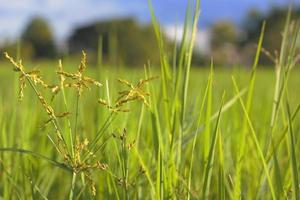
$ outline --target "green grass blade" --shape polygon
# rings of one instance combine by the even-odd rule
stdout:
[[[267,177],[268,183],[270,190],[272,198],[273,199],[275,200],[276,198],[275,191],[273,186],[272,181],[267,164],[262,150],[260,146],[259,142],[257,138],[256,133],[253,126],[250,118],[246,108],[241,98],[239,98],[241,106],[243,110],[245,116],[247,120],[251,135],[253,140],[255,144],[256,149],[261,160],[265,173]],[[237,95],[239,92],[239,90],[236,81],[234,77],[232,77],[232,79],[236,93]]]
[[[68,171],[71,171],[71,169],[67,166],[64,164],[54,160],[42,155],[32,151],[23,149],[13,148],[0,148],[0,152],[7,152],[18,153],[28,155],[35,156],[33,157],[39,158],[46,161],[55,166]]]
[[[229,100],[225,103],[222,109],[222,114],[225,112],[234,105],[235,105],[236,101],[240,100],[239,99],[239,97],[241,97],[246,93],[247,89],[245,87],[243,90],[242,89],[238,95],[235,95]],[[186,135],[183,139],[182,147],[188,144],[195,136],[196,135],[200,134],[203,129],[203,127],[207,124],[206,123],[198,125],[197,130],[193,133]],[[210,118],[209,123],[210,123],[217,119],[218,117],[218,112],[217,110]],[[207,99],[208,88],[206,88],[205,95],[203,98],[203,99]]]
[[[293,193],[294,195],[294,199],[298,200],[300,199],[299,184],[299,178],[297,161],[296,152],[296,147],[295,136],[293,130],[291,113],[290,108],[289,102],[287,102],[286,105],[287,112],[288,116],[289,132],[289,143],[290,157],[292,158],[290,158],[292,169],[293,185],[294,189]]]
[[[183,123],[186,111],[186,106],[188,94],[188,90],[190,74],[191,63],[194,46],[194,45],[198,30],[198,26],[200,11],[200,0],[197,0],[196,2],[196,6],[193,21],[192,34],[191,36],[189,48],[187,51],[187,62],[185,68],[184,84],[183,88],[182,109],[182,123]]]
[[[202,103],[201,104],[200,110],[198,118],[198,122],[197,127],[196,134],[193,135],[193,142],[191,154],[191,158],[189,171],[188,184],[188,194],[187,199],[189,200],[190,198],[191,185],[192,179],[192,173],[194,161],[194,157],[195,149],[197,141],[198,136],[197,132],[199,131],[200,125],[202,119],[202,115],[204,110],[205,103],[207,100],[207,94],[209,89],[209,85],[210,81],[208,81],[207,84],[204,94]]]
[[[212,170],[213,166],[214,155],[215,151],[215,147],[217,142],[218,132],[221,116],[223,104],[224,98],[225,95],[223,95],[220,108],[218,114],[219,112],[215,127],[213,132],[212,139],[209,151],[208,158],[205,170],[204,178],[203,182],[202,199],[207,199],[209,194],[210,183]]]
[[[234,194],[234,199],[238,200],[239,199],[241,198],[241,188],[242,164],[243,164],[242,160],[244,156],[245,152],[245,148],[246,136],[248,130],[248,126],[246,118],[244,116],[243,123],[241,133],[238,140],[240,143],[238,146],[238,155],[236,167],[235,183]],[[258,46],[256,52],[255,60],[252,69],[251,78],[249,84],[247,97],[246,108],[247,113],[249,113],[250,112],[253,99],[253,95],[256,78],[256,71],[258,64],[261,52],[264,37],[265,27],[265,21],[262,26],[261,31],[260,37],[258,42]]]
[[[218,191],[219,195],[218,199],[223,200],[225,200],[225,187],[226,189],[225,182],[225,178],[224,163],[224,159],[223,144],[222,137],[221,133],[218,133],[218,154],[219,160],[218,165],[219,163],[218,171],[219,169],[218,185],[219,189]]]
[[[276,196],[280,198],[282,198],[284,194],[283,180],[282,177],[280,166],[278,159],[276,150],[274,150],[273,158],[274,162],[274,172],[276,184]],[[275,149],[275,147],[272,148]]]
[[[206,109],[205,124],[204,136],[203,141],[203,158],[206,163],[207,157],[208,159],[209,149],[210,139],[211,123],[210,125],[211,119],[210,121],[212,110],[212,85],[214,77],[213,66],[213,61],[211,61],[211,69],[209,77],[209,82],[208,93]],[[219,112],[218,115],[219,117]]]

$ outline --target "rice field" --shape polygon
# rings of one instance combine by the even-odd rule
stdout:
[[[186,27],[181,46],[178,51],[178,62],[168,62],[158,24],[152,12],[154,30],[156,31],[161,57],[161,66],[152,66],[148,63],[142,68],[116,68],[103,65],[89,65],[88,56],[83,52],[81,60],[66,59],[44,63],[23,63],[18,60],[18,56],[5,54],[6,60],[0,63],[0,199],[175,199],[300,199],[299,185],[300,129],[300,72],[297,66],[297,42],[299,27],[292,27],[288,16],[284,32],[281,52],[273,67],[264,68],[258,64],[264,37],[264,26],[257,47],[257,54],[253,61],[253,68],[240,68],[222,69],[212,63],[210,67],[202,69],[191,66],[194,35],[197,26],[198,14],[197,8],[190,26]]]

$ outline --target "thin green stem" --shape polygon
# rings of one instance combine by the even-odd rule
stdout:
[[[74,132],[73,140],[74,142],[74,147],[76,144],[76,140],[78,129],[77,125],[78,127],[79,108],[79,100],[80,96],[81,95],[77,94],[76,101],[76,106],[75,117]]]
[[[71,190],[70,188],[69,200],[73,200],[75,198],[74,195],[76,182],[77,174],[76,172],[73,172],[72,175]]]

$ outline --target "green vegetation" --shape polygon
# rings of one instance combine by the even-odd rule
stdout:
[[[191,65],[199,15],[200,2],[196,0],[195,5],[190,5],[187,12],[184,34],[179,48],[175,48],[171,58],[150,2],[149,4],[160,60],[160,69],[153,66],[148,61],[143,70],[130,68],[113,69],[102,64],[102,40],[99,38],[97,67],[88,67],[87,56],[84,51],[78,65],[74,60],[67,59],[43,64],[50,66],[56,65],[57,69],[41,67],[43,74],[24,61],[24,63],[6,54],[7,61],[1,63],[0,74],[0,199],[299,199],[299,170],[300,90],[299,69],[295,69],[298,57],[297,52],[299,23],[292,23],[290,12],[286,18],[280,53],[274,60],[275,66],[274,70],[260,69],[259,63],[261,52],[270,53],[262,49],[265,38],[265,22],[261,28],[260,35],[257,41],[256,55],[251,69],[216,70],[212,59],[210,70],[192,68]],[[19,77],[13,76],[12,67]]]
[[[28,49],[28,45],[31,45],[32,51],[33,49],[33,54],[31,57],[36,59],[39,58],[53,58],[56,54],[57,49],[56,51],[55,43],[52,31],[46,20],[40,17],[37,17],[32,19],[32,20],[27,26],[22,35],[21,39],[24,44]]]
[[[149,25],[141,25],[133,19],[129,18],[130,19],[122,19],[99,22],[75,29],[73,34],[68,39],[70,54],[79,53],[84,49],[88,51],[91,57],[98,49],[97,41],[101,38],[102,46],[103,62],[115,66],[115,65],[136,66],[142,66],[148,59],[153,63],[159,64],[159,53],[153,49],[157,49],[156,40],[152,27]]]
[[[12,54],[16,52],[16,48],[17,46],[18,56],[22,53],[22,58],[27,60],[46,59],[51,59],[55,58],[58,54],[54,36],[51,28],[46,19],[39,17],[34,17],[27,25],[23,31],[18,41],[4,43],[0,48],[1,53],[8,52]]]
[[[268,22],[266,26],[265,37],[263,44],[263,47],[267,50],[273,53],[274,52],[278,53],[280,51],[282,38],[282,34],[286,21],[285,22],[286,17],[287,9],[282,8],[278,8],[274,7],[276,8],[271,9],[267,15],[264,15],[254,10],[250,12],[247,18],[243,24],[246,35],[241,41],[241,46],[245,48],[250,44],[251,45],[255,44],[259,37],[259,32],[258,30],[262,25],[264,21]],[[293,14],[291,17],[291,21],[297,21],[300,16],[300,9],[296,7],[297,8],[293,8]],[[272,63],[267,55],[262,55],[260,61],[261,63],[268,64]]]

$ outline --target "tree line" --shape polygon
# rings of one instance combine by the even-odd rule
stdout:
[[[23,59],[52,59],[66,55],[71,56],[79,54],[83,49],[88,52],[92,61],[96,62],[99,58],[98,52],[101,52],[101,62],[112,65],[141,66],[149,60],[155,64],[159,64],[159,52],[154,32],[151,25],[141,25],[132,18],[103,21],[93,23],[76,28],[67,40],[67,50],[63,51],[59,51],[55,42],[52,30],[47,21],[43,18],[39,17],[34,17],[24,30],[20,38],[21,44],[20,52]],[[206,65],[212,56],[217,65],[231,66],[237,64],[247,64],[251,62],[253,58],[255,50],[255,45],[259,37],[260,31],[263,21],[267,21],[267,24],[263,46],[267,50],[273,53],[280,49],[281,33],[283,29],[287,12],[287,8],[277,8],[275,7],[265,14],[261,13],[257,10],[251,10],[246,17],[242,25],[238,29],[231,21],[219,21],[212,25],[210,33],[211,37],[210,44],[210,56],[203,55],[195,50],[193,62],[194,65]],[[15,51],[17,43],[8,43],[0,47],[0,51]],[[165,36],[166,46],[171,52],[175,45]],[[293,19],[299,19],[300,15],[300,9],[296,8],[293,12]],[[267,64],[271,61],[264,55],[261,60],[261,64]]]

